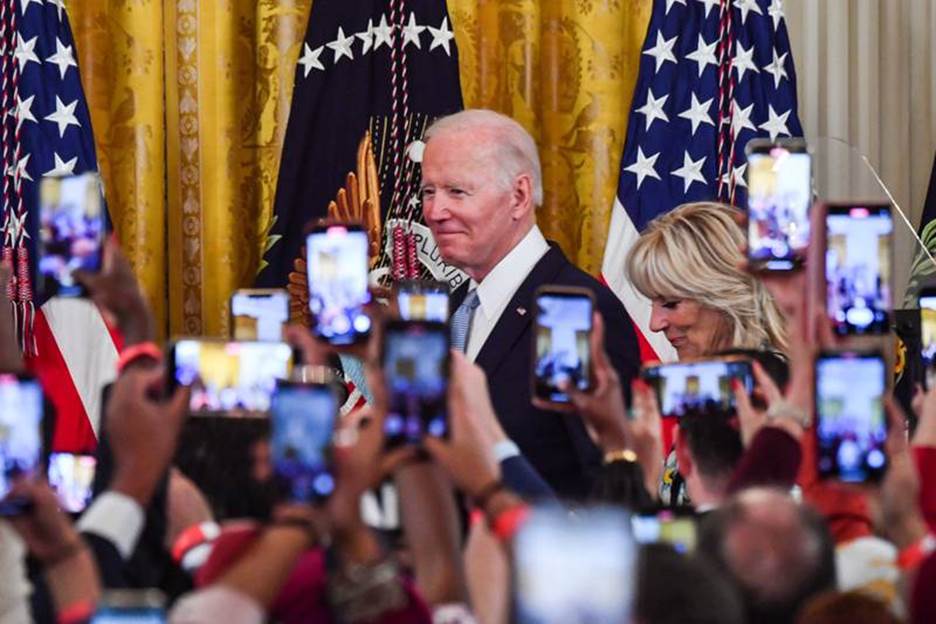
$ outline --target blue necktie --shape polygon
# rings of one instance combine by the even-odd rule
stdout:
[[[476,289],[472,289],[468,294],[452,316],[450,324],[451,328],[451,341],[452,347],[465,353],[471,324],[474,313],[480,302]]]

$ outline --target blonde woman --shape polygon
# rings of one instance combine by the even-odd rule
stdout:
[[[729,206],[708,201],[684,204],[652,221],[629,252],[626,268],[631,284],[652,301],[650,330],[663,333],[676,350],[681,360],[702,356],[729,349],[761,349],[783,352],[787,345],[783,319],[771,295],[759,280],[739,267],[744,258],[740,250],[746,241],[744,232],[735,220],[738,211]]]

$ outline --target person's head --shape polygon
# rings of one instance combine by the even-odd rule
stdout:
[[[679,554],[670,546],[663,544],[650,544],[642,548],[638,560],[637,587],[633,621],[642,624],[681,624],[687,622],[698,624],[740,624],[744,621],[742,602],[737,590],[707,561],[698,557]]]
[[[887,606],[877,598],[859,591],[831,592],[819,595],[809,601],[797,617],[796,624],[899,624],[900,620],[888,610]]]
[[[479,282],[535,225],[535,208],[541,204],[543,195],[541,169],[535,141],[520,124],[506,116],[489,110],[471,109],[438,119],[425,131],[426,145],[422,160],[422,205],[423,215],[445,261],[460,268]]]
[[[791,622],[810,598],[826,591],[834,590],[836,583],[834,543],[821,517],[813,509],[797,504],[787,493],[767,488],[753,488],[741,492],[701,522],[698,549],[725,572],[742,594],[749,621],[767,624]]]
[[[631,248],[626,261],[627,274],[634,287],[652,301],[650,330],[664,333],[682,359],[701,356],[729,348],[760,348],[766,346],[782,350],[786,344],[783,319],[772,297],[760,281],[739,267],[744,258],[740,250],[746,241],[744,233],[735,220],[736,210],[719,203],[699,202],[684,204],[654,219]]]
[[[716,506],[721,504],[727,496],[728,485],[735,467],[744,452],[740,433],[732,424],[727,413],[715,413],[690,411],[680,419],[676,447],[679,470],[685,480],[688,496],[695,506]]]

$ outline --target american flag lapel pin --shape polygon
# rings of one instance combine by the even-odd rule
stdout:
[[[521,316],[525,316],[527,312],[526,308],[525,308],[521,306],[516,309],[517,313]]]

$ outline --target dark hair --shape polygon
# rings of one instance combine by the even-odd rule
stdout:
[[[685,441],[701,475],[709,479],[729,479],[744,451],[740,434],[733,424],[730,415],[722,411],[708,411],[704,413],[692,411],[686,414],[679,420],[679,434]]]
[[[796,620],[797,624],[899,624],[900,620],[888,610],[887,606],[880,600],[866,593],[855,591],[847,592],[831,592],[819,595],[810,600],[800,613]]]
[[[620,506],[636,512],[644,512],[655,511],[657,506],[654,500],[647,491],[644,482],[644,474],[642,468],[638,462],[617,461],[603,465],[594,483],[591,495],[592,502]]]
[[[650,544],[642,547],[638,560],[637,583],[635,606],[635,620],[649,624],[740,624],[744,621],[742,600],[736,589],[714,566],[699,557],[681,555],[667,544]]]
[[[811,508],[797,504],[784,493],[760,488],[758,492],[771,492],[770,496],[757,503],[746,502],[744,492],[704,518],[699,525],[698,552],[714,563],[741,592],[748,621],[766,624],[786,624],[794,621],[797,613],[809,599],[821,593],[835,589],[836,579],[834,542],[822,517]],[[731,552],[727,545],[734,532],[741,527],[753,530],[746,535],[764,538],[760,544],[741,553]],[[767,557],[774,557],[777,568],[784,572],[772,574],[764,571],[763,560]],[[752,504],[764,505],[763,511],[755,517],[750,513]],[[785,524],[779,520],[790,512],[794,513],[794,522]],[[744,555],[751,556],[751,560],[744,560]]]

